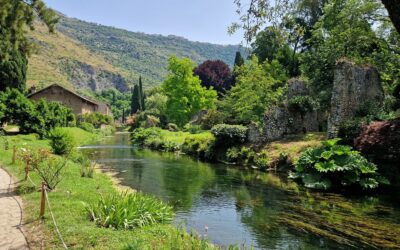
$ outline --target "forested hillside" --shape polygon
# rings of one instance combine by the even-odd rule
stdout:
[[[43,31],[43,27],[39,27],[32,33],[33,39],[39,41],[39,50],[30,60],[28,81],[29,85],[40,83],[45,84],[57,81],[67,84],[71,84],[77,87],[98,90],[113,87],[123,91],[129,85],[137,81],[138,77],[142,75],[145,88],[159,84],[166,74],[167,60],[172,54],[181,57],[188,57],[198,63],[210,59],[220,59],[232,66],[238,46],[229,45],[225,46],[206,43],[193,42],[181,37],[171,36],[151,35],[129,31],[82,21],[77,19],[69,18],[61,14],[61,18],[57,26],[57,34],[49,34]],[[48,52],[51,47],[51,53]]]

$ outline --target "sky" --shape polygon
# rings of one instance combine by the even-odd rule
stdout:
[[[240,32],[233,35],[228,35],[227,30],[228,26],[233,22],[238,20],[233,0],[112,0],[44,0],[48,6],[69,16],[83,20],[136,32],[142,32],[150,34],[175,35],[184,37],[190,40],[220,44],[238,44],[242,41],[243,34]]]

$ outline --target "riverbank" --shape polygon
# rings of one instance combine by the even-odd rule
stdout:
[[[96,204],[101,196],[115,193],[117,189],[110,178],[106,174],[95,172],[92,178],[81,178],[81,165],[70,161],[62,176],[62,180],[55,190],[49,193],[49,197],[54,215],[61,233],[68,247],[77,249],[159,249],[179,246],[179,249],[202,249],[213,248],[209,244],[188,235],[184,230],[176,229],[172,224],[158,224],[132,230],[117,230],[99,227],[88,219],[88,215],[84,203]],[[54,225],[47,210],[43,220],[39,220],[40,193],[36,191],[38,186],[33,187],[29,182],[21,181],[19,185],[19,191],[24,202],[24,220],[28,241],[32,249],[58,249],[63,248],[54,230]],[[35,135],[17,135],[4,137],[9,143],[9,150],[0,150],[0,164],[19,180],[23,180],[24,174],[22,164],[18,162],[14,164],[11,163],[13,146],[35,150],[42,148],[50,149],[48,140],[38,140]],[[98,135],[92,134],[77,128],[65,128],[77,139],[81,145],[100,138]],[[35,184],[40,183],[40,179],[35,172],[31,172],[30,177]],[[0,142],[0,146],[4,149],[4,142]]]
[[[318,146],[325,138],[325,133],[310,133],[303,135],[294,136],[290,138],[268,143],[258,143],[257,145],[250,143],[238,143],[230,144],[224,140],[218,142],[214,135],[209,131],[200,131],[193,133],[180,131],[174,132],[157,128],[150,128],[146,129],[138,129],[133,134],[133,143],[143,146],[150,149],[165,152],[174,152],[186,154],[205,161],[214,162],[220,162],[231,165],[238,165],[263,170],[278,170],[281,168],[286,168],[294,163],[305,149]]]
[[[219,245],[237,244],[258,249],[365,249],[396,249],[400,244],[399,238],[400,228],[398,220],[400,213],[398,191],[357,194],[344,194],[314,191],[305,188],[283,175],[255,170],[234,165],[206,163],[178,153],[164,153],[132,146],[129,135],[117,135],[85,149],[85,153],[109,167],[103,171],[113,171],[122,184],[155,196],[173,205],[176,212],[176,223],[185,222],[186,227],[204,233],[206,226],[209,239]],[[281,144],[283,149],[289,144]],[[299,141],[296,146],[302,147]]]

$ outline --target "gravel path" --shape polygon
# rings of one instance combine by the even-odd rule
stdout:
[[[20,197],[15,194],[14,190],[15,186],[15,182],[7,172],[0,167],[0,250],[22,250],[29,249],[27,242],[22,230],[22,202]]]

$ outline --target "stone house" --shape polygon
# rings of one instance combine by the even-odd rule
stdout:
[[[28,98],[34,101],[37,101],[41,99],[44,99],[48,101],[52,101],[59,102],[72,109],[73,113],[77,115],[90,113],[97,112],[107,115],[112,116],[111,107],[107,104],[102,102],[94,101],[75,92],[61,86],[57,84],[53,84],[49,86],[38,91],[28,95]]]

